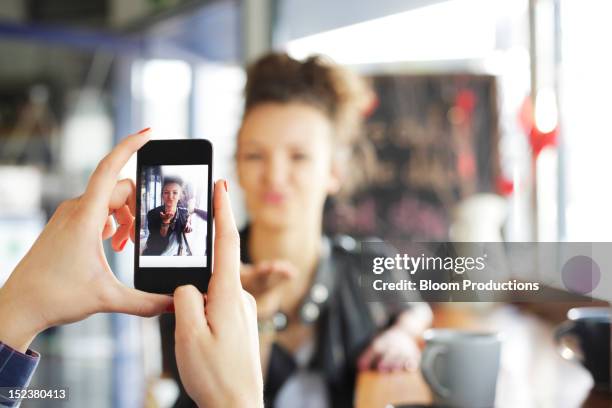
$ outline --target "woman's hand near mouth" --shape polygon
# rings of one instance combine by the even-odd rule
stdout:
[[[175,212],[172,212],[167,210],[165,211],[160,212],[160,216],[163,224],[169,224],[175,214]]]

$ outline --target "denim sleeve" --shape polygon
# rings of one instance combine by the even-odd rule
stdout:
[[[1,342],[0,343],[0,387],[24,388],[27,387],[38,364],[40,356],[36,351],[29,350],[24,354]],[[6,406],[11,407],[16,406],[20,401],[9,398],[6,388],[0,389],[0,406]]]

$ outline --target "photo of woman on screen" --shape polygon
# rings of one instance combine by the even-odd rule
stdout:
[[[190,256],[191,252],[188,242],[184,234],[189,234],[192,230],[190,216],[188,208],[180,205],[180,200],[183,194],[183,181],[177,177],[167,177],[163,179],[162,188],[162,198],[163,204],[147,212],[147,221],[149,234],[143,255],[171,256]]]

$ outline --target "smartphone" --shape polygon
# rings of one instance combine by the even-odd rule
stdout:
[[[209,141],[202,139],[190,139],[186,140],[155,140],[147,142],[137,153],[137,164],[134,271],[134,286],[138,289],[149,292],[165,294],[172,294],[178,286],[189,284],[196,286],[201,292],[206,293],[211,274],[212,256],[212,207],[213,181],[212,170],[213,148]]]

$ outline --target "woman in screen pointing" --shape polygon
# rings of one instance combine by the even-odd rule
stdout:
[[[164,177],[162,185],[162,195],[163,205],[154,208],[147,213],[147,219],[149,234],[148,238],[146,242],[146,247],[142,254],[146,256],[160,256],[191,255],[188,243],[183,234],[192,232],[189,210],[185,207],[179,206],[180,200],[183,194],[183,181],[177,177]]]

